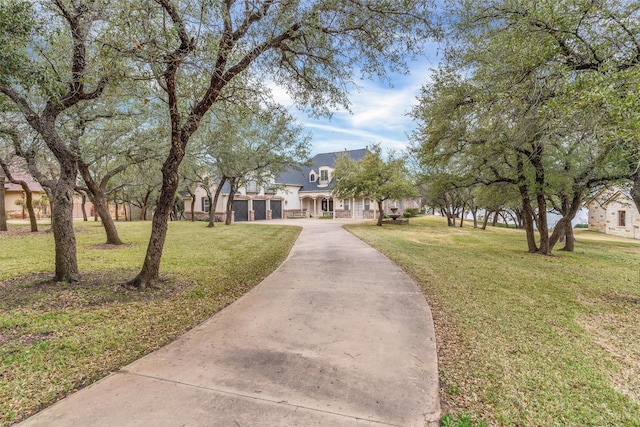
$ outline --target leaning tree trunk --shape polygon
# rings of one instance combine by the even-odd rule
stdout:
[[[491,211],[489,210],[488,209],[485,213],[481,230],[486,230],[487,225],[489,220],[490,214],[491,216]]]
[[[115,245],[122,245],[123,243],[119,237],[116,226],[110,214],[103,188],[95,183],[90,174],[88,167],[80,161],[80,172],[89,190],[94,206],[94,210],[100,218],[106,235],[106,244]],[[118,205],[116,202],[116,219],[118,215]]]
[[[215,227],[215,209],[223,186],[227,180],[226,176],[221,179],[221,180],[216,189],[213,199],[210,203],[209,217],[209,221],[207,227]]]
[[[80,276],[77,262],[75,233],[73,223],[73,196],[76,182],[77,170],[76,162],[70,159],[64,161],[60,160],[60,176],[53,189],[53,197],[51,207],[51,220],[54,237],[55,247],[55,281],[76,282],[80,280]]]
[[[573,196],[570,201],[567,196],[563,197],[561,212],[563,216],[558,222],[549,240],[550,252],[563,236],[565,239],[565,246],[560,250],[572,252],[574,249],[574,240],[572,222],[580,208],[582,197],[581,198],[582,192],[578,191],[574,191]]]
[[[173,142],[170,152],[162,167],[163,181],[157,205],[152,221],[152,230],[144,262],[141,270],[137,276],[127,284],[143,290],[150,286],[154,286],[159,276],[159,269],[168,227],[169,217],[173,210],[174,204],[174,200],[180,181],[178,171],[181,162],[184,156],[184,149],[178,149],[180,142]]]

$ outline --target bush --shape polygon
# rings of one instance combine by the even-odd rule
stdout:
[[[588,224],[576,224],[574,228],[588,228]]]
[[[414,217],[416,215],[412,215],[410,212],[406,211],[403,213],[403,217],[406,218]]]
[[[419,208],[407,208],[404,213],[405,214],[404,216],[408,218],[409,217],[416,217],[420,210]],[[405,215],[409,212],[409,216]]]

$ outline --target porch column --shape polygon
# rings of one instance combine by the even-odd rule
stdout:
[[[314,215],[317,216],[317,197],[314,197],[313,199],[314,203],[314,207],[313,212],[314,210]]]
[[[355,212],[356,208],[355,201],[356,200],[355,198],[351,198],[350,200],[351,210],[351,218],[354,219],[355,219]]]
[[[335,219],[336,217],[336,209],[338,205],[338,201],[335,196],[332,196],[333,208],[334,208],[332,212],[332,218]]]

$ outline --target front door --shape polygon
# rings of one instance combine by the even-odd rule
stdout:
[[[333,201],[332,199],[328,200],[327,199],[323,199],[322,202],[322,211],[326,211],[333,212]]]

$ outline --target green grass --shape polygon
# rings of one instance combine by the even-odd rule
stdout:
[[[126,245],[118,247],[105,247],[103,230],[97,222],[77,223],[78,259],[83,278],[79,284],[51,283],[53,268],[53,235],[47,232],[0,236],[0,393],[0,425],[12,424],[74,391],[167,343],[232,302],[262,280],[285,259],[299,232],[299,228],[261,225],[236,225],[207,228],[200,222],[170,222],[161,269],[163,279],[159,288],[141,293],[120,286],[136,274],[143,260],[150,231],[150,222],[117,223],[119,232]]]
[[[557,252],[557,256],[549,257],[527,254],[524,234],[518,230],[491,227],[485,231],[469,228],[449,228],[441,217],[412,218],[410,225],[402,227],[377,227],[370,224],[348,225],[347,229],[391,258],[414,278],[422,288],[433,312],[437,335],[441,390],[448,425],[595,426],[639,426],[640,421],[640,242],[613,238],[582,230],[576,233],[578,242],[574,253]]]

